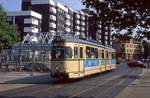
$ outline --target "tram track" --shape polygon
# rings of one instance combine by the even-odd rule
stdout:
[[[4,92],[0,92],[0,96],[21,96],[38,97],[57,98],[111,98],[115,96],[133,81],[139,76],[139,78],[141,74],[141,70],[139,69],[129,68],[126,66],[117,66],[119,67],[115,70],[111,72],[109,72],[103,73],[98,75],[85,78],[74,81],[62,83],[58,83],[54,81],[50,82],[52,83],[44,84],[35,84],[32,86],[25,87],[16,89],[10,90]]]
[[[79,96],[86,95],[86,94],[89,94],[90,92],[95,91],[95,92],[93,92],[93,94],[92,95],[94,95],[94,98],[99,98],[102,96],[109,94],[108,92],[111,92],[110,95],[113,95],[113,94],[111,94],[111,93],[115,93],[116,89],[118,86],[122,85],[122,84],[127,81],[127,79],[122,79],[122,77],[132,74],[132,72],[129,69],[126,69],[124,72],[125,72],[119,75],[115,75],[115,76],[113,76],[113,78],[110,79],[107,79],[108,81],[102,83],[102,84],[97,85],[93,87],[92,88],[86,89],[84,91],[78,92],[75,94],[72,95],[69,98],[75,98],[75,97],[79,97]],[[107,87],[106,89],[103,89],[104,90],[97,95],[96,91],[98,91],[96,89],[100,88],[101,89],[102,87]],[[114,84],[112,84],[114,82]],[[95,96],[94,93],[95,93]],[[109,87],[109,88],[108,88]],[[84,97],[83,98],[84,98]]]

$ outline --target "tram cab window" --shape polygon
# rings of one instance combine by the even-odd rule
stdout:
[[[68,58],[72,58],[72,49],[70,47],[66,47],[65,49],[66,53],[65,51],[65,57]]]
[[[74,47],[74,58],[78,58],[78,47]]]
[[[84,48],[80,47],[80,58],[83,58],[83,49]]]
[[[52,59],[63,59],[64,57],[64,48],[53,48],[51,52]]]

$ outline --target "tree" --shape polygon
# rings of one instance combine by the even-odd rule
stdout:
[[[20,39],[21,39],[19,34],[20,34],[17,30],[17,26],[16,25],[12,26],[8,25],[7,23],[7,19],[6,12],[3,7],[1,3],[0,5],[0,49],[3,48],[8,48],[13,44],[20,41]]]
[[[150,5],[149,0],[82,0],[83,4],[90,8],[92,8],[97,11],[99,18],[101,18],[104,22],[109,21],[118,31],[116,35],[117,37],[118,35],[118,34],[121,30],[125,29],[129,31],[126,35],[127,36],[132,34],[133,33],[133,29],[137,27],[138,26],[143,28],[146,30],[143,30],[139,29],[138,32],[141,33],[148,32],[150,25]],[[147,37],[146,35],[145,37]],[[129,33],[131,34],[128,34]]]

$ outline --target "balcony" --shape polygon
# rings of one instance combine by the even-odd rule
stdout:
[[[50,33],[56,33],[56,31],[54,30],[49,30]]]
[[[56,21],[56,16],[52,15],[50,15],[50,19]]]
[[[66,14],[65,16],[67,19],[71,19],[70,15]]]
[[[80,30],[85,31],[85,28],[83,27],[80,28],[82,29]]]
[[[56,14],[56,8],[52,7],[50,8],[50,12]]]
[[[56,24],[54,23],[49,23],[49,26],[53,28],[56,28]]]
[[[71,29],[67,27],[67,28],[64,29],[68,32],[71,32]]]
[[[71,25],[70,21],[65,21],[65,25],[70,26]]]
[[[75,14],[75,18],[80,19],[80,15],[79,14]]]
[[[80,27],[79,26],[75,26],[76,31],[77,30],[80,30]]]
[[[29,18],[25,18],[27,19],[24,19],[24,24],[31,24],[38,25],[39,23],[40,22],[36,19],[32,18],[33,19]]]
[[[74,22],[79,25],[81,23],[79,22],[81,21],[77,20]]]
[[[98,23],[98,28],[101,29],[101,25],[99,24]]]
[[[85,22],[81,22],[81,25],[85,26]]]
[[[27,32],[38,33],[39,29],[35,27],[24,27],[24,32]]]
[[[82,18],[80,19],[85,20],[85,17],[83,16],[80,17]]]
[[[108,38],[109,37],[105,36],[105,39],[108,40]]]

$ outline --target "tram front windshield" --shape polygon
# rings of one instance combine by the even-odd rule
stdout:
[[[72,49],[69,47],[53,47],[51,53],[52,60],[58,60],[68,58],[72,58]]]

